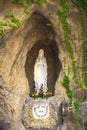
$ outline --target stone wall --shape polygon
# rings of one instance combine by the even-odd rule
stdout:
[[[6,32],[0,42],[0,125],[1,129],[10,130],[25,130],[25,129],[21,121],[22,113],[22,109],[26,99],[29,95],[31,87],[29,85],[28,72],[29,70],[27,72],[26,65],[28,69],[28,61],[26,61],[28,57],[29,52],[32,50],[33,46],[39,43],[40,41],[47,45],[48,44],[49,45],[51,41],[53,45],[54,44],[56,43],[58,50],[59,51],[55,54],[59,54],[58,55],[57,59],[55,59],[56,63],[58,62],[59,66],[58,71],[56,68],[55,72],[56,76],[54,74],[54,80],[53,84],[50,88],[54,87],[55,88],[50,90],[54,91],[55,95],[53,99],[54,103],[56,101],[59,105],[61,102],[65,97],[68,102],[68,99],[64,88],[62,85],[61,81],[63,80],[64,72],[68,73],[68,69],[70,69],[70,72],[69,77],[71,81],[71,89],[78,94],[79,92],[78,86],[76,84],[72,79],[73,75],[73,73],[71,65],[71,60],[68,53],[65,45],[62,41],[64,36],[63,31],[63,29],[58,16],[57,11],[61,8],[60,1],[56,1],[49,0],[45,1],[45,3],[46,7],[44,8],[37,4],[34,4],[29,7],[31,11],[30,14],[26,15],[22,6],[14,3],[10,0],[8,2],[5,0],[1,0],[0,5],[0,19],[5,22],[4,15],[7,13],[14,13],[16,17],[17,17],[21,20],[22,25],[17,28],[6,28]],[[70,27],[71,39],[71,44],[73,48],[75,57],[75,59],[77,62],[76,66],[78,67],[77,72],[78,77],[81,81],[81,65],[82,61],[81,56],[82,52],[81,43],[82,43],[81,30],[80,21],[79,23],[80,15],[78,9],[79,8],[73,7],[71,6],[68,13],[68,23]],[[52,24],[52,26],[47,26],[48,23]],[[64,59],[66,59],[66,64],[64,63]],[[32,57],[30,60],[32,61]],[[29,74],[30,75],[31,70]]]

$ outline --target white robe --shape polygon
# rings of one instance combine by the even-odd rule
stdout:
[[[40,89],[43,84],[43,91],[46,92],[47,90],[47,67],[46,58],[44,57],[37,57],[34,68],[34,74],[35,88],[38,93]]]

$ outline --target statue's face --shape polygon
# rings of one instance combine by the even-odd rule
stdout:
[[[41,49],[40,48],[38,56],[40,57],[44,57],[44,51],[45,50]]]

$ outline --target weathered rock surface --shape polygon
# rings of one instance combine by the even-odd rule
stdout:
[[[7,32],[3,37],[1,41],[0,42],[0,129],[7,130],[26,130],[21,120],[23,109],[23,105],[25,105],[25,101],[28,96],[30,92],[31,88],[29,81],[29,77],[25,74],[31,71],[25,67],[28,66],[29,61],[27,63],[26,61],[28,52],[30,51],[33,46],[39,43],[41,43],[37,50],[41,47],[42,48],[48,46],[52,43],[57,45],[58,52],[56,53],[60,62],[60,67],[55,69],[54,70],[58,73],[56,78],[52,80],[56,81],[52,83],[54,84],[54,86],[53,90],[55,95],[55,97],[50,99],[52,103],[57,104],[56,108],[57,110],[60,103],[64,98],[65,97],[67,101],[68,101],[66,93],[64,88],[63,87],[61,82],[63,78],[64,72],[68,73],[68,70],[70,70],[69,78],[72,80],[71,84],[71,88],[74,92],[78,93],[78,87],[74,82],[72,79],[73,75],[73,73],[71,65],[71,60],[68,53],[65,45],[62,41],[64,37],[63,30],[61,23],[59,22],[59,18],[56,12],[61,8],[60,1],[53,0],[55,1],[49,0],[45,1],[45,3],[46,7],[44,8],[37,4],[32,4],[29,8],[31,11],[29,15],[26,15],[22,6],[14,3],[10,0],[6,1],[7,0],[1,0],[0,3],[0,20],[2,21],[6,21],[4,17],[6,13],[12,13],[18,18],[19,18],[22,23],[23,24],[19,27],[15,29],[10,28],[6,28]],[[79,22],[80,17],[78,9],[75,7],[70,7],[70,9],[68,13],[68,22],[70,27],[71,33],[71,43],[74,50],[75,59],[77,62],[77,68],[78,66],[77,73],[78,77],[81,81],[81,71],[82,55],[81,57],[82,51],[81,46],[82,42],[81,31],[80,20]],[[50,129],[51,126],[55,126],[55,119],[51,119],[49,123],[47,122],[46,128]],[[26,111],[28,115],[26,120],[29,121],[30,119],[31,114],[28,110],[28,107]],[[33,120],[31,117],[31,124],[27,124],[31,127],[35,125],[31,125]],[[54,52],[56,51],[52,51],[52,52],[54,56],[54,58],[56,58]],[[52,26],[50,27],[46,25],[50,23]],[[33,102],[36,102],[34,100],[29,107],[30,109],[31,107]],[[33,52],[34,57],[36,57],[36,53]],[[66,63],[65,65],[64,59],[66,59]],[[64,128],[64,130],[66,130],[66,124]],[[33,68],[32,64],[31,66],[31,70]],[[51,80],[49,84],[51,84],[52,87],[52,85]],[[31,62],[35,62],[30,59]],[[49,61],[50,63],[53,61]],[[50,68],[50,72],[52,71]],[[44,122],[43,124],[40,125],[44,125]],[[52,45],[51,48],[53,47]],[[58,130],[60,129],[59,127]]]

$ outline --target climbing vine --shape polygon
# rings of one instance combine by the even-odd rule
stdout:
[[[25,8],[25,13],[29,13],[30,12],[28,8],[29,8],[29,5],[31,5],[35,3],[41,5],[39,6],[45,7],[45,5],[43,1],[44,0],[31,0],[27,2],[25,1],[27,0],[14,0],[12,1],[21,5]]]
[[[87,42],[85,32],[85,25],[84,21],[85,23],[83,16],[80,21],[82,28],[82,79],[85,86],[87,86]]]
[[[67,50],[72,61],[72,66],[73,74],[74,72],[73,78],[78,85],[79,86],[82,88],[82,86],[78,80],[76,72],[76,62],[74,57],[74,53],[70,40],[70,30],[67,20],[67,13],[69,8],[68,7],[67,2],[66,4],[65,0],[61,0],[61,10],[58,11],[58,15],[63,26],[64,34],[64,40],[63,40],[66,45]],[[71,111],[72,111],[72,107],[73,93],[71,89],[70,88],[70,84],[69,86],[70,81],[68,75],[67,76],[64,72],[63,82],[62,83],[66,90],[67,95],[69,99],[69,103],[71,107]],[[80,108],[81,106],[79,102],[74,102],[74,106],[76,115],[76,129],[80,128],[79,127],[78,121],[79,119]]]
[[[71,89],[70,88],[70,84],[69,86],[70,81],[68,75],[64,74],[63,81],[62,83],[64,87],[66,90],[67,95],[69,99],[69,105],[72,106],[73,93]]]
[[[86,19],[87,13],[86,14],[87,6],[87,0],[75,0],[77,1],[72,0],[72,3],[79,8],[79,12],[81,16],[81,17],[80,21],[82,29],[82,80],[84,85],[87,86],[87,42],[85,30],[86,23]]]
[[[66,45],[67,50],[71,59],[72,59],[72,68],[74,75],[73,74],[73,79],[75,79],[75,82],[79,82],[78,81],[76,74],[76,61],[75,61],[73,49],[70,41],[70,30],[67,20],[67,13],[69,8],[68,7],[67,2],[66,4],[65,0],[61,0],[61,10],[58,11],[58,15],[63,26],[64,34],[64,42]]]
[[[75,116],[76,120],[75,118],[75,130],[79,130],[80,126],[79,127],[79,122],[78,122],[80,118],[80,112],[81,104],[78,102],[76,101],[74,102],[75,114],[76,112]]]
[[[9,26],[10,27],[15,27],[13,28],[17,27],[17,24],[9,22],[0,22],[0,39],[2,39],[3,35],[4,34],[6,30],[5,27]]]
[[[42,6],[43,7],[45,7],[45,5],[43,1],[44,0],[33,0],[33,3],[36,3]]]
[[[5,14],[5,18],[8,18],[12,21],[10,22],[16,23],[16,26],[19,22],[19,19],[14,16],[13,14],[9,13],[7,14]]]
[[[13,0],[14,3],[17,3],[23,6],[25,10],[25,13],[28,14],[30,13],[29,6],[29,4],[25,1],[27,0]]]
[[[85,122],[84,125],[85,130],[87,130],[87,122]]]
[[[9,19],[11,21],[8,22],[0,21],[0,40],[2,37],[4,33],[5,35],[6,29],[6,27],[14,27],[14,28],[18,27],[20,23],[19,19],[14,16],[14,15],[10,13],[8,14],[7,14],[3,17]]]
[[[67,2],[64,1],[66,0],[61,0],[61,8],[58,12],[58,15],[63,26],[64,33],[64,37],[63,41],[66,45],[67,50],[72,61],[72,66],[73,74],[73,78],[76,84],[82,89],[83,89],[83,85],[78,79],[77,74],[76,70],[77,71],[76,65],[76,61],[74,57],[74,53],[70,40],[70,28],[67,21],[67,13],[69,9],[68,4],[67,6]],[[83,55],[86,55],[81,57],[83,57],[83,65],[82,63],[83,74],[82,75],[84,84],[87,86],[87,73],[86,68],[87,66],[86,61],[87,49],[86,40],[85,38],[84,40],[84,35],[82,35],[83,37],[83,38],[82,38],[84,43],[82,47],[83,49],[84,47],[83,51]],[[81,33],[83,34],[83,32]]]
[[[70,88],[70,84],[69,86],[70,82],[68,75],[64,74],[63,81],[62,83],[64,87],[66,90],[67,95],[69,99],[69,111],[72,112],[73,110],[73,105],[74,103],[74,107],[76,115],[75,117],[76,119],[76,127],[75,125],[76,130],[80,129],[79,128],[79,123],[78,123],[80,116],[80,112],[81,104],[79,102],[75,101],[74,102],[73,104],[73,95],[74,97],[72,90]],[[72,114],[71,115],[72,117]]]
[[[76,3],[80,6],[82,10],[86,11],[87,9],[87,0],[75,0]],[[84,11],[84,13],[85,13],[85,12]]]
[[[87,42],[85,30],[86,24],[86,20],[87,12],[86,14],[87,6],[87,0],[78,0],[74,1],[76,0],[71,0],[74,5],[79,8],[79,12],[81,16],[81,20],[80,21],[82,29],[82,80],[84,85],[87,86],[87,61],[86,63],[87,59]]]

